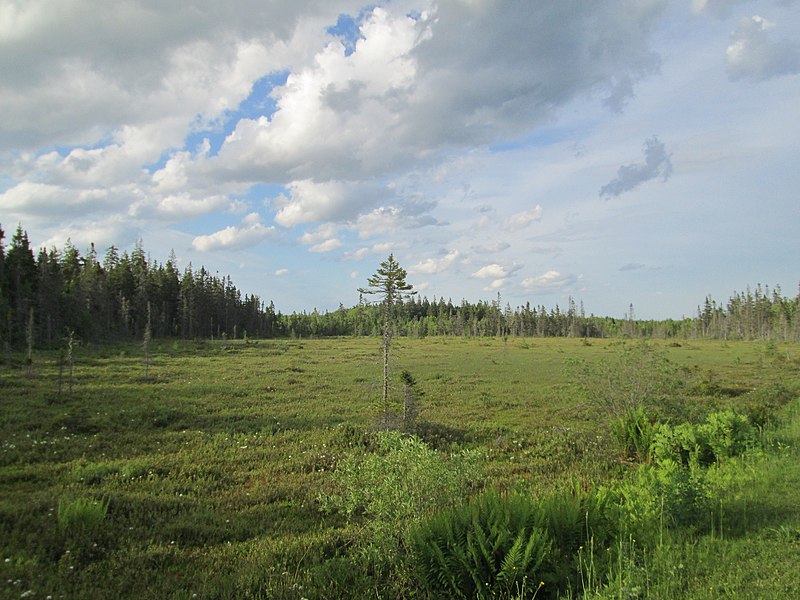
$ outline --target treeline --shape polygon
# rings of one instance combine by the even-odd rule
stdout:
[[[631,305],[627,315],[621,318],[586,315],[583,306],[570,299],[566,308],[525,305],[513,308],[508,304],[502,306],[499,295],[497,301],[472,303],[463,300],[459,305],[449,301],[415,297],[398,307],[395,333],[412,337],[445,336],[577,337],[581,338],[616,337],[747,339],[800,342],[800,293],[794,298],[783,297],[779,288],[772,290],[759,286],[754,290],[735,294],[724,307],[708,297],[703,307],[698,307],[697,316],[674,320],[638,320]],[[375,307],[361,305],[351,308],[339,307],[337,311],[321,313],[316,311],[280,317],[279,330],[285,335],[307,337],[351,335],[380,335],[382,324],[380,315]]]
[[[19,349],[22,345],[49,346],[59,344],[68,331],[86,341],[115,341],[141,337],[148,327],[153,337],[209,338],[222,335],[267,337],[274,336],[277,319],[272,305],[267,305],[256,295],[242,295],[229,278],[211,274],[202,267],[196,270],[190,265],[180,272],[173,255],[163,264],[149,260],[140,244],[129,254],[111,246],[101,260],[93,247],[83,255],[70,243],[63,250],[41,249],[35,256],[26,232],[19,226],[6,247],[3,243],[4,233],[0,227],[0,338],[5,346]]]
[[[163,264],[150,260],[139,243],[130,254],[111,246],[100,259],[93,245],[84,255],[69,242],[64,249],[32,250],[27,233],[19,226],[7,245],[0,227],[0,337],[6,349],[58,345],[69,332],[83,340],[101,342],[140,339],[148,329],[153,337],[241,339],[245,338],[381,335],[382,319],[379,309],[364,302],[349,308],[341,306],[334,311],[282,314],[255,295],[242,294],[229,278],[211,274],[203,267],[178,269],[174,255]],[[513,308],[498,296],[494,301],[459,302],[415,296],[398,307],[395,334],[409,336],[618,337],[762,339],[800,342],[800,294],[793,298],[784,297],[780,289],[758,288],[735,294],[724,306],[708,297],[693,318],[657,321],[636,319],[632,305],[624,319],[586,315],[582,305],[570,299],[566,308],[525,305]]]

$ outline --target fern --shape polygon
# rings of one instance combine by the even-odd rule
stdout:
[[[504,595],[515,589],[519,589],[526,579],[537,580],[538,571],[550,556],[552,544],[547,532],[538,525],[541,518],[536,506],[528,499],[517,496],[504,497],[494,493],[487,493],[466,505],[441,513],[425,522],[412,531],[409,537],[418,576],[432,597],[453,598],[486,598]]]

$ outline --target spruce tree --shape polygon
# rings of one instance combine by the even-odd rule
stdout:
[[[357,289],[363,295],[376,295],[380,297],[379,303],[382,309],[383,325],[382,347],[383,351],[383,380],[382,401],[384,426],[386,426],[389,412],[389,355],[394,323],[398,306],[404,300],[417,292],[412,291],[413,286],[406,282],[407,271],[401,267],[391,253],[387,260],[381,263],[375,274],[368,279],[368,287]]]

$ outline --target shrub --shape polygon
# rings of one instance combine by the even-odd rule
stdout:
[[[757,441],[756,431],[746,416],[728,410],[710,414],[706,422],[698,428],[702,433],[716,460],[717,461],[743,454],[746,450],[756,445]]]
[[[362,515],[368,517],[373,542],[388,552],[402,540],[403,533],[408,526],[439,509],[458,504],[468,497],[479,476],[479,454],[473,451],[466,451],[448,456],[431,448],[417,437],[404,435],[398,432],[381,432],[376,435],[376,452],[341,460],[332,476],[336,492],[319,497],[323,510],[337,510],[351,517]]]
[[[744,411],[754,426],[759,429],[769,426],[776,426],[778,422],[778,410],[797,397],[799,390],[791,388],[781,382],[766,385],[743,395],[741,399]]]
[[[711,413],[703,424],[695,425],[686,423],[675,426],[662,425],[654,436],[652,446],[652,453],[656,462],[673,461],[684,466],[706,466],[725,459],[742,454],[748,449],[755,446],[758,440],[756,431],[746,416],[738,414],[730,410]]]
[[[656,545],[665,527],[684,527],[701,530],[711,522],[708,518],[712,504],[712,496],[706,483],[705,470],[697,468],[685,468],[674,461],[666,459],[656,465],[644,465],[636,471],[635,476],[614,487],[609,493],[616,498],[614,503],[618,507],[620,528],[623,534],[638,540],[645,545]]]
[[[570,360],[572,377],[590,402],[612,416],[621,417],[631,413],[641,406],[657,407],[664,404],[685,381],[682,372],[670,362],[665,353],[643,342],[633,345],[627,345],[606,360],[596,364]]]

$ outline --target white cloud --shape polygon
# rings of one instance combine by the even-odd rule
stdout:
[[[179,143],[199,114],[202,121],[215,120],[246,97],[254,80],[274,70],[305,61],[309,51],[324,40],[324,29],[339,13],[358,8],[359,2],[330,0],[266,3],[255,0],[238,0],[235,6],[205,5],[202,10],[187,10],[183,4],[155,3],[139,0],[111,4],[94,0],[73,0],[67,3],[32,1],[3,9],[0,34],[6,48],[0,55],[0,145],[28,148],[38,145],[90,143],[125,125],[141,125],[168,115],[183,124],[175,131],[174,143]]]
[[[744,79],[763,80],[800,73],[800,44],[783,40],[773,41],[769,32],[776,25],[759,16],[739,20],[737,28],[731,36],[731,42],[726,51],[728,71],[731,80]]]
[[[729,15],[737,4],[742,4],[748,0],[692,0],[692,10],[697,13],[702,12],[706,12],[718,17],[725,17]]]
[[[242,222],[241,226],[229,226],[212,234],[197,236],[192,241],[192,246],[195,250],[204,251],[210,251],[240,249],[258,244],[272,237],[275,232],[275,228],[265,226],[261,223],[257,213],[251,213]]]
[[[283,268],[276,270],[274,273],[275,276],[280,277],[287,275],[289,273],[289,269]]]
[[[330,252],[339,248],[343,245],[339,239],[330,239],[314,245],[309,248],[309,251],[315,253],[325,253]]]
[[[643,183],[659,177],[666,181],[672,173],[672,164],[664,144],[655,136],[645,140],[644,147],[645,162],[621,166],[618,170],[617,177],[602,187],[599,194],[604,197],[618,196],[637,187]]]
[[[556,290],[568,287],[575,284],[578,278],[573,275],[566,275],[554,270],[550,270],[539,276],[527,278],[521,282],[521,287],[529,291],[540,292]]]
[[[347,252],[342,255],[345,260],[361,260],[369,254],[370,250],[366,247],[362,247],[355,251],[351,252]]]
[[[482,289],[486,292],[492,292],[502,288],[507,282],[507,278],[500,278],[494,280],[487,286]]]
[[[298,240],[301,243],[305,245],[313,245],[335,237],[338,229],[337,225],[331,223],[318,226],[315,230],[305,232]]]
[[[487,278],[505,278],[508,274],[506,268],[496,263],[492,263],[481,268],[472,274],[472,277],[484,279]]]
[[[399,230],[419,227],[435,223],[428,218],[410,214],[402,206],[382,206],[368,213],[359,216],[356,221],[355,226],[359,233],[360,238],[364,239]]]
[[[537,205],[532,209],[525,211],[519,212],[511,216],[505,223],[505,228],[509,231],[514,232],[525,228],[534,222],[541,220],[543,211],[541,206]]]
[[[408,272],[412,274],[436,274],[447,270],[456,260],[460,255],[458,251],[451,251],[446,255],[438,259],[430,258],[424,260],[409,268]]]
[[[275,219],[276,223],[285,227],[306,223],[324,221],[342,221],[356,216],[360,210],[371,204],[376,202],[386,195],[385,190],[371,183],[336,181],[317,182],[310,179],[290,182],[287,186],[290,196],[276,199],[273,203],[278,209]]]

